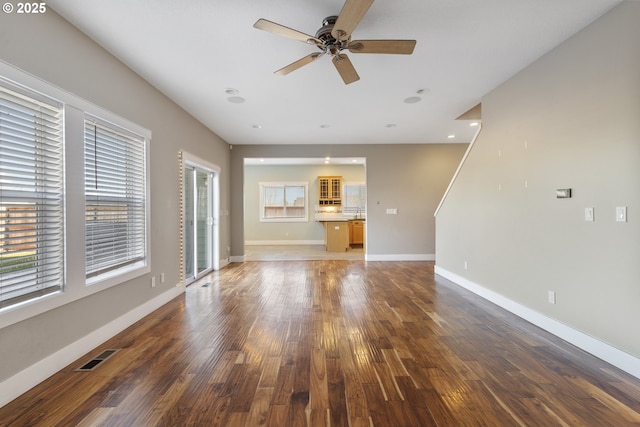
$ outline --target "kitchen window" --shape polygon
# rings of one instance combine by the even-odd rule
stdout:
[[[288,182],[284,183],[264,182],[259,183],[260,205],[260,222],[308,222],[308,182]]]
[[[348,215],[356,215],[359,217],[364,217],[366,213],[366,184],[360,183],[344,183],[343,188],[343,204],[342,206],[343,214]]]

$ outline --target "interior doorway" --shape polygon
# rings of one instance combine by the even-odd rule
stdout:
[[[183,272],[185,284],[189,284],[212,271],[219,269],[219,180],[220,168],[207,162],[183,152],[182,156],[183,162],[182,216],[183,228]]]

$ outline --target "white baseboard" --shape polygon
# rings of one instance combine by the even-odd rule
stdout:
[[[245,246],[262,246],[285,245],[323,245],[325,244],[324,240],[254,240],[250,241],[245,241]]]
[[[73,343],[50,355],[0,383],[0,408],[65,367],[152,312],[186,291],[184,286],[178,285],[159,295],[151,300],[114,320]]]
[[[242,263],[246,261],[246,259],[245,255],[240,255],[242,256],[230,256],[229,261],[232,263]]]
[[[640,358],[636,357],[554,319],[548,317],[489,289],[488,289],[435,265],[435,274],[439,275],[516,315],[587,352],[640,379]]]
[[[435,261],[435,254],[371,254],[365,253],[365,261]]]

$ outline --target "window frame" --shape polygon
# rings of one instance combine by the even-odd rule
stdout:
[[[346,215],[357,215],[361,218],[364,218],[366,215],[367,201],[367,186],[365,182],[343,182],[342,191],[342,198],[343,202],[342,207],[343,213]],[[346,188],[350,186],[358,186],[360,191],[364,190],[364,206],[360,207],[361,206],[355,207],[348,204],[348,192]],[[360,199],[362,199],[362,194],[360,194]]]
[[[5,184],[0,184],[0,201],[8,206],[1,210],[0,230],[10,246],[5,250],[9,255],[7,260],[13,259],[12,255],[23,253],[27,247],[33,250],[33,254],[22,255],[34,258],[16,270],[7,265],[8,270],[0,274],[6,293],[14,295],[0,302],[0,310],[63,291],[65,284],[65,261],[64,240],[65,236],[64,169],[64,104],[59,100],[42,94],[0,76],[0,85],[6,94],[7,103],[0,114],[0,124],[6,120],[5,147],[10,154],[1,164],[5,164],[7,173]],[[45,213],[49,214],[46,222],[37,220]],[[11,211],[15,211],[13,225]],[[33,172],[31,177],[28,171]]]
[[[309,181],[303,182],[259,182],[259,221],[265,223],[271,222],[284,223],[309,222]],[[286,203],[286,187],[304,187],[304,212],[302,216],[292,217],[265,217],[265,188],[272,187],[277,188],[282,187],[283,191],[284,203],[283,208],[285,212],[287,208]]]
[[[146,128],[92,103],[69,92],[0,60],[0,76],[2,80],[63,103],[63,127],[64,201],[65,277],[64,290],[5,307],[0,308],[0,329],[78,300],[150,273],[151,258],[150,217],[151,190],[150,167],[146,168],[145,180],[147,184],[146,211],[147,243],[146,262],[144,266],[128,269],[120,274],[103,277],[87,286],[85,271],[84,246],[85,233],[84,228],[84,122],[85,114],[91,114],[146,138],[146,164],[149,165],[152,132]]]
[[[92,285],[107,280],[117,279],[121,275],[130,273],[145,267],[148,263],[147,259],[149,250],[149,208],[148,204],[149,194],[148,165],[148,150],[149,148],[148,139],[120,126],[110,123],[94,115],[86,113],[85,118],[84,133],[85,131],[84,145],[85,151],[87,142],[86,127],[93,125],[101,127],[106,131],[119,134],[125,138],[137,139],[135,142],[142,143],[142,158],[141,160],[143,169],[142,174],[143,199],[143,241],[141,242],[143,254],[139,259],[104,268],[95,273],[90,273],[85,271],[86,277],[86,285]],[[88,226],[86,218],[89,196],[87,195],[86,178],[85,179],[84,207],[85,211],[85,231]],[[117,202],[123,200],[128,200],[128,198],[120,198],[116,199],[111,196],[111,202]],[[85,261],[87,253],[86,247],[88,237],[86,231],[85,233]],[[86,154],[85,152],[84,170],[86,175]]]

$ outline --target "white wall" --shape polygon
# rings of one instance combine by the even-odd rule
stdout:
[[[436,223],[437,268],[533,311],[629,355],[640,357],[640,341],[636,332],[640,319],[640,106],[640,2],[625,2],[543,57],[483,98],[483,129],[438,215]],[[624,223],[616,222],[615,210],[619,205],[628,207],[628,220]],[[572,187],[573,198],[556,200],[555,190]],[[595,207],[595,222],[585,222],[585,207]],[[555,305],[548,302],[548,290],[556,291],[557,301]]]

